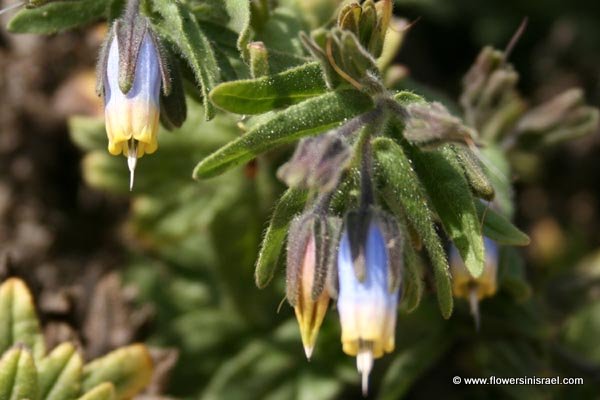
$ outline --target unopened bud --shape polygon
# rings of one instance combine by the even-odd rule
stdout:
[[[311,357],[320,327],[328,307],[330,299],[330,294],[327,288],[327,279],[335,258],[334,251],[340,224],[338,219],[318,215],[311,213],[306,213],[294,219],[290,226],[288,236],[287,261],[286,273],[287,277],[287,300],[294,308],[300,329],[303,344],[307,358]]]
[[[582,89],[573,88],[558,95],[546,102],[527,112],[519,122],[516,129],[523,142],[541,141],[548,144],[589,134],[597,129],[599,117],[598,109],[586,105]]]
[[[342,175],[349,165],[351,158],[350,148],[345,139],[335,131],[332,131],[316,137],[305,138],[300,141],[290,161],[281,166],[276,176],[290,187],[299,188],[316,189],[322,192],[331,192],[337,187]]]
[[[423,147],[434,147],[449,142],[462,142],[475,140],[475,132],[471,129],[464,125],[460,119],[450,114],[446,107],[440,103],[436,102],[430,103],[418,102],[407,105],[406,110],[408,117],[403,135],[410,142]]]

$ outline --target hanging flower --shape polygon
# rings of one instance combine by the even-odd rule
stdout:
[[[394,220],[383,213],[370,211],[363,213],[350,213],[347,217],[339,248],[337,263],[339,288],[337,304],[341,320],[343,350],[346,354],[357,357],[357,369],[361,373],[363,392],[368,390],[368,377],[373,365],[373,360],[393,351],[395,344],[396,311],[400,293],[401,246],[399,232]]]
[[[450,253],[450,265],[452,277],[452,281],[453,293],[455,297],[467,299],[470,303],[471,313],[475,320],[476,329],[479,329],[480,322],[479,311],[479,301],[487,297],[491,297],[496,293],[497,289],[498,249],[498,245],[491,239],[484,237],[485,260],[484,270],[479,277],[475,278],[470,274],[455,247],[452,247]]]
[[[330,301],[330,293],[327,284],[332,257],[331,243],[337,232],[338,219],[308,213],[295,218],[290,225],[287,256],[287,299],[294,308],[307,358],[311,358],[319,330],[322,323]]]
[[[179,127],[185,119],[185,102],[176,69],[168,68],[164,49],[151,29],[148,20],[139,13],[139,0],[131,0],[123,17],[116,20],[112,27],[99,60],[98,79],[98,93],[104,97],[106,128],[109,142],[108,151],[114,155],[122,154],[127,157],[130,174],[130,190],[132,186],[137,159],[145,155],[154,153],[158,149],[157,135],[160,119],[167,123],[167,127]],[[177,107],[164,106],[165,101],[171,103],[175,102]]]

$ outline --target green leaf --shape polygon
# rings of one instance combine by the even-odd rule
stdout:
[[[32,297],[24,282],[16,278],[10,278],[4,282],[0,288],[0,354],[16,344],[22,344],[31,350],[36,359],[43,357],[45,350],[44,340],[42,336]]]
[[[439,217],[446,232],[452,240],[471,275],[477,277],[482,273],[485,263],[484,247],[480,224],[469,185],[464,176],[463,171],[452,149],[447,144],[434,151],[423,152],[415,147],[410,147],[411,156],[422,183],[427,191],[432,204]]]
[[[420,303],[423,293],[424,287],[423,276],[423,266],[422,259],[412,246],[405,236],[405,243],[403,248],[404,266],[404,272],[402,277],[404,285],[403,287],[402,304],[405,307],[407,312],[411,312],[415,310]]]
[[[152,359],[146,347],[140,344],[136,344],[116,350],[101,358],[95,360],[84,366],[82,390],[87,391],[104,382],[110,382],[115,385],[116,394],[116,398],[121,399],[131,398],[138,393],[150,382],[153,372]]]
[[[435,228],[425,192],[412,166],[403,149],[391,139],[385,138],[376,138],[373,143],[376,160],[376,172],[378,180],[378,187],[383,198],[390,209],[402,219],[407,218],[421,237],[433,265],[439,305],[444,318],[449,318],[452,313],[453,301],[449,267],[444,249]]]
[[[495,192],[494,188],[484,171],[483,167],[480,160],[477,157],[470,149],[463,145],[453,144],[451,146],[461,164],[466,178],[474,194],[478,197],[490,201],[494,198]]]
[[[24,9],[20,11],[8,22],[8,31],[16,33],[51,34],[85,25],[105,17],[109,3],[109,0],[81,0],[77,1],[60,1],[52,2],[41,7],[30,9]]]
[[[39,399],[44,400],[55,400],[72,399],[76,398],[80,391],[80,383],[82,374],[83,362],[80,356],[73,345],[69,343],[63,343],[52,351],[48,356],[39,362]]]
[[[295,215],[302,211],[307,194],[303,191],[295,189],[288,189],[281,197],[276,206],[267,229],[262,242],[256,266],[255,275],[255,279],[256,285],[260,288],[266,287],[272,279],[279,264],[280,256],[291,220],[293,219]]]
[[[479,219],[481,221],[483,221],[483,234],[487,237],[494,240],[500,244],[516,246],[527,246],[530,242],[530,237],[516,227],[506,218],[481,202],[475,202]]]
[[[37,399],[38,389],[36,366],[30,353],[22,347],[18,346],[5,353],[0,362],[0,399],[5,400]]]
[[[100,384],[90,390],[77,400],[111,400],[116,399],[116,394],[115,387],[112,383],[107,382]]]
[[[303,65],[277,74],[256,79],[228,82],[220,84],[210,93],[210,97],[215,105],[225,110],[239,114],[259,114],[279,108],[283,108],[322,94],[326,91],[326,87],[319,64],[315,62]]]
[[[248,60],[248,51],[247,46],[251,37],[250,22],[251,18],[250,13],[250,1],[244,0],[226,0],[224,3],[230,18],[227,25],[231,29],[239,33],[237,44],[238,49],[245,60]]]
[[[189,64],[201,88],[205,110],[205,116],[207,120],[214,116],[214,109],[209,100],[209,92],[218,82],[220,74],[215,54],[209,41],[198,24],[193,14],[186,5],[179,2],[153,0],[153,5],[164,19],[163,23],[157,24],[158,33],[170,39],[174,47],[178,48]]]
[[[195,179],[212,177],[252,159],[261,153],[280,145],[292,142],[302,137],[321,133],[329,129],[335,128],[347,120],[361,113],[368,111],[372,106],[371,98],[355,90],[344,90],[324,94],[295,105],[275,114],[269,119],[255,126],[248,132],[239,138],[231,142],[203,160],[196,167],[193,174]]]

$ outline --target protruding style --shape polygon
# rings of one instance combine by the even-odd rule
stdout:
[[[358,216],[366,219],[365,224],[367,228],[363,246],[359,247],[359,252],[364,252],[361,257],[364,261],[364,277],[357,276],[352,248],[355,244],[351,240],[355,230],[360,228],[356,223],[357,218],[347,218],[339,247],[337,260],[339,289],[337,304],[340,316],[343,350],[346,354],[357,357],[357,367],[362,377],[363,394],[368,391],[368,378],[374,360],[393,350],[395,345],[395,331],[397,307],[400,294],[400,280],[401,257],[395,257],[400,254],[401,242],[397,229],[390,229],[395,222],[383,212],[371,210]]]
[[[484,238],[485,255],[486,259],[484,269],[481,275],[477,278],[473,278],[464,264],[456,248],[452,247],[450,253],[450,263],[452,278],[453,293],[455,297],[466,299],[469,303],[471,312],[472,313],[477,331],[480,327],[479,302],[484,298],[493,296],[497,290],[498,249],[498,245],[489,238]]]
[[[158,147],[157,136],[159,121],[163,121],[168,129],[180,126],[185,118],[185,102],[177,71],[167,65],[166,51],[152,30],[148,21],[139,11],[139,0],[130,0],[123,16],[114,22],[99,58],[97,92],[104,97],[106,127],[108,139],[108,151],[115,156],[121,154],[126,157],[130,173],[130,187],[132,187],[137,159],[145,155],[154,153]]]

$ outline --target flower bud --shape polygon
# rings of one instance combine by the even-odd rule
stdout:
[[[401,240],[396,222],[384,213],[370,210],[365,212],[351,212],[347,217],[339,247],[337,260],[339,289],[337,305],[340,316],[343,350],[346,354],[357,357],[357,368],[362,376],[362,386],[365,395],[368,387],[368,378],[374,359],[380,357],[385,353],[393,351],[395,344],[396,309],[400,292]],[[364,263],[364,273],[362,277],[357,274],[356,263]]]
[[[428,103],[419,102],[409,104],[406,108],[408,116],[403,134],[408,141],[417,145],[425,147],[430,147],[449,142],[463,142],[475,139],[475,134],[473,130],[465,126],[460,119],[450,114],[446,107],[440,103],[436,102]]]
[[[351,158],[350,148],[343,137],[335,131],[331,131],[320,136],[305,138],[300,141],[290,161],[280,167],[277,176],[289,186],[297,188],[316,189],[322,192],[331,192],[336,188],[343,173],[349,165]]]
[[[287,253],[287,299],[294,308],[300,329],[303,344],[307,358],[311,357],[320,327],[328,307],[330,299],[330,294],[327,288],[327,281],[334,257],[332,244],[336,242],[339,220],[318,215],[311,213],[307,213],[295,218],[290,225]]]
[[[530,142],[542,141],[547,144],[575,138],[594,132],[598,128],[599,113],[597,108],[586,106],[583,91],[578,88],[572,88],[554,97],[548,101],[527,112],[520,120],[517,125],[516,130],[522,142]]]
[[[493,296],[497,290],[498,249],[497,243],[490,239],[484,236],[485,260],[485,264],[483,272],[478,278],[474,278],[469,272],[463,262],[456,248],[452,247],[450,253],[450,266],[452,278],[453,293],[455,297],[467,299],[470,304],[472,316],[473,315],[477,329],[479,329],[480,321],[478,303],[484,298]]]

